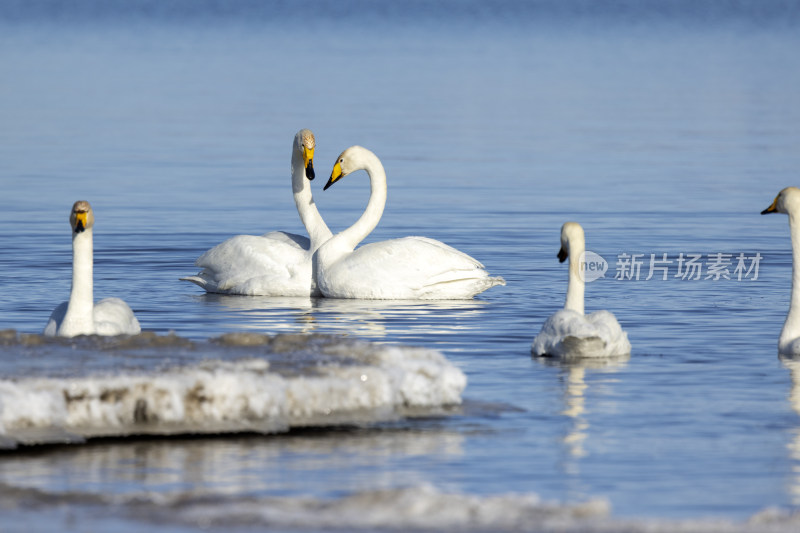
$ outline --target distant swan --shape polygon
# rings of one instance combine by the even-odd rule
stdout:
[[[94,334],[107,336],[125,334],[135,335],[141,332],[140,325],[129,306],[120,298],[106,298],[95,304],[93,298],[93,234],[94,216],[89,202],[79,201],[73,205],[70,217],[72,230],[73,266],[72,273],[72,284],[69,301],[61,304],[54,309],[44,330],[44,335],[68,337]]]
[[[760,213],[763,215],[773,213],[783,213],[788,215],[792,250],[792,276],[791,297],[789,310],[778,341],[778,350],[780,355],[800,355],[800,219],[800,189],[793,187],[787,187],[779,192],[771,205]]]
[[[532,353],[537,356],[550,356],[566,358],[599,357],[611,357],[629,354],[631,349],[627,336],[611,312],[600,310],[588,315],[584,315],[584,281],[580,273],[580,259],[586,249],[583,228],[575,222],[567,222],[561,228],[561,248],[557,257],[561,263],[569,256],[569,272],[567,294],[565,307],[549,317],[532,343]]]
[[[293,195],[298,212],[310,238],[278,230],[261,236],[247,235],[234,236],[209,250],[198,258],[195,265],[202,268],[198,275],[180,278],[194,283],[211,293],[271,296],[301,296],[318,295],[312,276],[312,256],[315,250],[332,235],[322,218],[313,200],[308,180],[314,179],[313,158],[315,146],[315,137],[309,129],[302,129],[296,135],[293,143],[291,163]]]
[[[377,225],[381,217],[387,197],[386,175],[380,160],[370,151],[359,146],[352,146],[339,156],[324,190],[341,178],[358,170],[366,170],[370,180],[371,192],[367,207],[361,217],[349,228],[337,234],[322,245],[317,252],[315,269],[317,284],[325,297],[364,299],[467,299],[496,285],[505,285],[503,278],[490,276],[481,263],[469,256],[437,240],[413,236],[368,244],[354,249]]]

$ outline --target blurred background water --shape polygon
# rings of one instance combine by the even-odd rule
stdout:
[[[357,491],[429,484],[466,494],[533,493],[565,503],[607,497],[616,516],[657,518],[718,517],[740,520],[770,505],[794,510],[800,503],[800,407],[792,363],[778,360],[775,346],[788,304],[791,256],[785,217],[759,217],[781,188],[796,183],[800,160],[800,4],[792,1],[628,1],[364,2],[71,1],[4,1],[0,7],[0,177],[5,200],[0,213],[0,327],[39,333],[53,308],[68,297],[71,259],[67,219],[72,202],[87,198],[95,209],[95,296],[121,296],[133,307],[144,329],[202,340],[229,331],[345,333],[375,341],[436,347],[469,375],[465,401],[481,405],[454,417],[366,429],[259,438],[118,442],[6,455],[0,461],[0,476],[7,485],[96,494],[197,491],[238,497],[308,494],[324,498]],[[178,277],[196,272],[193,262],[202,252],[230,236],[279,229],[302,233],[289,188],[291,138],[302,127],[312,128],[317,138],[315,200],[334,232],[349,226],[365,206],[369,192],[363,172],[322,193],[321,188],[338,153],[356,143],[375,151],[387,169],[390,197],[382,221],[368,241],[414,234],[436,238],[472,255],[508,282],[469,302],[436,303],[271,299],[205,295]],[[610,262],[606,277],[587,285],[587,310],[607,308],[617,315],[634,346],[630,361],[602,368],[548,364],[530,358],[529,345],[544,320],[564,303],[567,267],[557,263],[560,225],[579,220],[586,231],[587,247]],[[650,254],[758,254],[763,255],[757,280],[685,280],[646,278]],[[641,280],[614,280],[618,255],[644,253]]]

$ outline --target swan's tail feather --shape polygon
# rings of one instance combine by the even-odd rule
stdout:
[[[199,286],[208,292],[214,292],[212,287],[209,284],[207,280],[199,276],[188,276],[179,278],[179,280],[184,281],[188,281],[193,283]]]
[[[497,276],[494,277],[490,276],[485,277],[478,286],[479,290],[474,294],[478,294],[487,290],[495,286],[505,286],[506,283],[503,277]]]
[[[504,286],[506,285],[506,281],[502,277],[498,276],[494,277],[489,277],[488,280],[490,283],[487,289],[496,286]]]
[[[447,279],[440,279],[427,284],[423,287],[422,294],[424,299],[426,294],[430,294],[432,298],[439,299],[470,299],[479,294],[497,285],[505,285],[505,280],[501,277],[491,277],[487,275],[480,277],[471,276]],[[442,290],[449,285],[451,290]]]

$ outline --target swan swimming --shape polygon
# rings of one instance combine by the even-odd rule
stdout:
[[[561,227],[561,247],[558,256],[560,263],[569,258],[569,271],[567,294],[565,306],[547,319],[532,344],[531,351],[536,356],[550,356],[566,358],[601,357],[612,357],[630,354],[631,347],[627,336],[612,313],[605,310],[596,311],[588,315],[584,315],[584,282],[580,270],[580,262],[585,251],[584,231],[578,223],[568,222]]]
[[[360,146],[353,146],[344,151],[337,159],[330,178],[323,190],[327,189],[341,178],[359,170],[365,170],[370,178],[371,194],[365,211],[353,225],[329,239],[316,252],[315,276],[323,296],[337,298],[366,299],[468,299],[496,285],[505,285],[503,278],[490,276],[481,263],[469,256],[437,240],[413,236],[372,243],[354,249],[377,225],[383,213],[387,196],[386,174],[376,154]]]
[[[792,249],[792,278],[790,307],[778,341],[778,352],[782,355],[800,355],[800,221],[798,217],[800,213],[800,189],[793,187],[787,187],[780,191],[770,206],[762,211],[761,214],[780,213],[787,214],[789,219],[790,236]]]
[[[72,273],[72,284],[69,301],[61,303],[52,313],[43,333],[48,336],[72,337],[78,335],[89,335],[93,334],[109,336],[124,334],[134,335],[141,332],[140,325],[129,306],[120,298],[107,298],[95,303],[93,297],[93,236],[94,214],[88,201],[76,201],[73,206],[70,216],[72,230],[73,266]]]
[[[211,293],[270,296],[301,296],[318,295],[312,276],[312,256],[315,250],[332,235],[314,203],[308,180],[314,180],[313,160],[315,145],[315,137],[309,129],[302,129],[294,137],[291,161],[292,189],[297,210],[310,238],[282,231],[274,231],[261,236],[249,235],[240,235],[230,238],[201,255],[194,264],[202,269],[197,275],[180,278],[194,283]]]

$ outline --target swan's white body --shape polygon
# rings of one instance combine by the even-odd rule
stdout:
[[[311,131],[304,129],[295,134],[292,152],[292,189],[297,210],[310,238],[295,234],[279,231],[270,232],[261,236],[249,235],[234,236],[209,250],[198,258],[195,265],[203,269],[196,275],[180,279],[195,283],[210,293],[271,296],[306,296],[318,294],[312,276],[312,257],[315,250],[332,235],[322,218],[313,200],[308,180],[313,179],[313,155],[315,140]]]
[[[780,355],[800,356],[800,219],[800,189],[793,187],[787,187],[778,194],[772,204],[760,214],[779,213],[788,214],[792,252],[792,279],[790,307],[778,341],[778,350]]]
[[[434,239],[412,236],[373,243],[354,249],[377,225],[382,215],[387,196],[386,174],[380,161],[370,150],[354,145],[340,155],[325,189],[342,177],[357,170],[365,170],[369,176],[371,187],[370,199],[364,212],[355,224],[326,241],[316,252],[315,273],[318,286],[324,296],[335,298],[370,299],[468,299],[496,285],[506,284],[502,278],[490,276],[481,263],[468,255]]]
[[[120,298],[107,298],[95,303],[93,299],[93,215],[89,202],[79,201],[74,204],[70,219],[73,230],[72,235],[73,261],[72,284],[69,301],[61,303],[52,313],[44,331],[44,335],[68,337],[92,334],[110,336],[124,334],[138,334],[141,330],[139,323],[129,306]]]
[[[549,317],[534,340],[531,349],[534,355],[567,358],[611,357],[630,354],[631,346],[625,333],[612,313],[605,310],[600,310],[588,315],[584,315],[584,281],[580,274],[580,259],[585,251],[584,231],[578,223],[568,222],[563,225],[561,233],[561,250],[559,254],[560,262],[569,257],[569,273],[567,295],[565,307]]]

